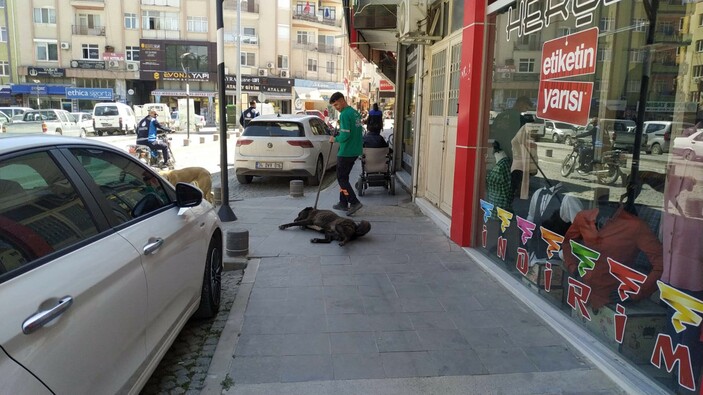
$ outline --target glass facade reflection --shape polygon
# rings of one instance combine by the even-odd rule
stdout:
[[[486,134],[491,151],[484,166],[480,205],[484,214],[477,222],[479,245],[485,254],[633,364],[675,392],[699,391],[703,350],[700,325],[703,314],[703,114],[703,4],[671,1],[589,1],[576,2],[520,2],[489,17],[490,36],[485,67],[493,72],[487,91],[491,95]]]

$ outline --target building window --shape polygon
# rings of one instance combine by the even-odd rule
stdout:
[[[316,2],[311,4],[308,0],[307,2],[297,3],[295,13],[298,14],[314,15],[316,14],[315,10]]]
[[[287,69],[289,66],[288,60],[288,56],[286,55],[278,55],[277,60],[277,66],[279,69],[282,68]]]
[[[641,63],[644,61],[645,53],[643,50],[636,49],[632,50],[631,49],[630,57],[630,61],[634,63]]]
[[[6,4],[6,0],[0,0],[0,8],[5,8]]]
[[[198,32],[203,33],[208,31],[208,22],[206,17],[198,16],[189,16],[187,19],[187,30],[190,32]]]
[[[571,34],[571,28],[567,27],[561,27],[557,29],[557,37],[562,37]]]
[[[178,13],[171,13],[155,11],[142,11],[142,28],[145,30],[170,30],[174,31],[179,30],[178,21]]]
[[[7,61],[0,61],[0,75],[3,76],[9,76],[10,74],[10,69],[9,62]]]
[[[699,52],[703,52],[703,40],[697,40],[696,43],[696,51]]]
[[[636,93],[640,92],[641,82],[640,80],[628,80],[627,89],[628,93]]]
[[[308,59],[307,64],[307,70],[311,72],[317,72],[317,60],[315,59]]]
[[[518,72],[525,73],[531,73],[535,72],[535,59],[533,58],[521,58],[520,60],[519,58]]]
[[[648,26],[648,21],[645,19],[635,19],[633,20],[634,30],[636,32],[646,32],[647,24]]]
[[[703,14],[700,14],[699,17],[699,27],[703,27]]]
[[[96,44],[82,44],[82,53],[83,59],[94,60],[99,60],[99,52],[98,45]]]
[[[601,31],[611,31],[613,27],[614,23],[614,18],[608,17],[602,17],[600,21],[600,27]]]
[[[139,59],[139,47],[137,46],[127,46],[125,55],[127,61],[138,61]]]
[[[92,14],[76,14],[76,24],[82,26],[93,29],[97,28],[102,26],[100,22],[100,16]]]
[[[255,53],[241,52],[241,65],[251,67],[256,66],[256,58]]]
[[[41,24],[56,24],[56,14],[54,8],[34,8],[34,23]]]
[[[56,42],[36,42],[36,57],[38,61],[58,61],[58,50]]]
[[[297,43],[300,44],[304,44],[306,45],[314,42],[314,34],[311,32],[302,31],[298,31],[297,34]]]
[[[326,70],[328,74],[335,74],[336,70],[335,69],[335,62],[333,61],[327,61],[326,64]]]
[[[611,61],[612,59],[612,50],[609,49],[599,48],[597,54],[597,60],[598,62]]]
[[[247,44],[256,44],[258,43],[258,39],[256,31],[256,28],[250,27],[245,27],[241,30],[243,30],[242,39],[242,43]]]
[[[7,28],[5,27],[0,27],[0,42],[7,42],[8,40]]]
[[[697,65],[693,67],[693,76],[696,77],[702,77],[703,75],[703,65]]]
[[[138,29],[138,24],[137,15],[133,13],[125,13],[124,16],[124,25],[125,29]]]

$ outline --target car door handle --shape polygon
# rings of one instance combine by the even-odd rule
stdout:
[[[160,238],[158,238],[150,240],[149,244],[146,245],[143,250],[145,255],[149,255],[155,252],[160,248],[164,241],[164,240]]]
[[[31,316],[24,321],[22,325],[22,330],[24,334],[30,334],[47,324],[62,314],[72,305],[73,301],[72,297],[66,296],[59,300],[56,306],[48,310],[42,311]]]

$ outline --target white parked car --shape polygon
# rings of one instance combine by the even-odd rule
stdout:
[[[84,112],[72,112],[72,114],[76,120],[76,122],[82,130],[84,136],[90,134],[96,134],[93,126],[92,113]]]
[[[672,154],[683,156],[682,157],[687,160],[699,160],[703,159],[703,129],[698,129],[698,131],[686,137],[676,137],[673,142]]]
[[[136,132],[136,125],[138,121],[131,107],[125,104],[118,102],[102,102],[95,105],[93,111],[93,123],[95,131],[99,137],[106,133],[111,134],[115,133],[128,134],[132,134]]]
[[[222,232],[220,222],[212,205],[203,200],[202,192],[190,184],[180,183],[173,187],[154,171],[118,148],[92,140],[44,135],[1,135],[0,140],[0,301],[0,375],[4,394],[110,394],[139,392],[190,317],[211,317],[217,313],[220,303],[222,260]]]
[[[324,166],[330,153],[328,168],[336,166],[339,144],[332,144],[331,155],[329,137],[333,133],[319,117],[308,115],[262,115],[250,121],[248,125],[237,140],[235,151],[235,170],[238,181],[243,184],[251,183],[254,176],[300,176],[310,185],[318,185],[321,180]]]
[[[181,132],[186,131],[187,121],[185,114],[182,118],[177,110],[171,113],[171,122],[172,128],[181,131]],[[206,123],[204,116],[197,114],[193,114],[190,121],[191,125],[191,132],[194,128],[196,132],[201,128],[205,127]]]

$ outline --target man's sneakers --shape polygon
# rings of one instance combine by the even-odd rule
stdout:
[[[347,214],[348,216],[353,214],[363,207],[363,205],[361,202],[357,202],[357,203],[351,205],[347,211]]]
[[[332,208],[336,210],[347,212],[349,208],[348,207],[347,205],[340,203],[334,204]]]

